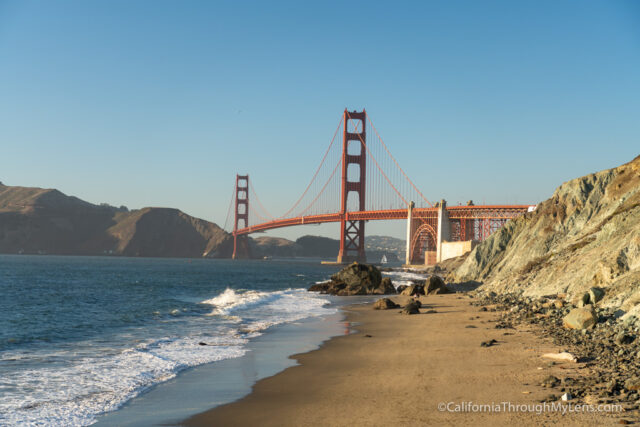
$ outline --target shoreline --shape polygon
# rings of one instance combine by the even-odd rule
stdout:
[[[331,338],[315,350],[290,356],[298,364],[255,383],[250,394],[234,402],[218,406],[182,421],[179,425],[194,427],[216,425],[372,425],[499,424],[539,425],[544,424],[583,425],[587,424],[616,425],[624,413],[607,412],[591,413],[562,411],[563,404],[539,403],[552,392],[539,384],[550,375],[587,375],[583,364],[566,362],[553,365],[539,356],[561,350],[547,339],[537,336],[532,328],[520,327],[516,330],[504,331],[493,326],[498,313],[482,310],[469,304],[471,300],[465,293],[454,294],[420,297],[423,304],[420,315],[405,316],[398,314],[399,309],[372,311],[371,305],[350,305],[342,308],[354,331],[350,334]],[[488,405],[493,412],[476,412],[473,405]],[[481,342],[496,339],[496,344],[489,347],[480,347]],[[392,296],[396,302],[407,302],[408,297]],[[444,411],[439,410],[439,405],[445,405]]]

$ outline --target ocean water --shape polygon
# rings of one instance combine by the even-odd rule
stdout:
[[[331,298],[306,292],[311,283],[326,280],[338,267],[323,266],[317,261],[252,261],[32,256],[0,255],[0,425],[88,425],[94,423],[100,415],[120,408],[127,402],[189,368],[244,356],[251,342],[276,325],[288,325],[303,319],[334,315],[337,309]]]

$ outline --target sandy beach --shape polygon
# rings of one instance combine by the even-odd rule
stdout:
[[[623,413],[594,413],[554,411],[548,402],[546,409],[540,401],[554,391],[538,385],[550,374],[558,377],[587,375],[582,363],[558,363],[552,366],[540,355],[561,350],[527,329],[510,330],[496,329],[493,322],[499,314],[469,305],[470,298],[462,294],[421,297],[423,304],[420,315],[402,316],[397,309],[376,311],[369,305],[348,307],[347,324],[356,330],[353,334],[333,338],[318,350],[294,356],[299,365],[258,382],[250,395],[236,402],[218,407],[184,421],[186,426],[313,425],[508,425],[618,425]],[[473,404],[492,405],[493,412],[478,412]],[[498,342],[491,347],[482,347],[481,342],[494,339]],[[406,297],[393,297],[398,302],[406,301]]]

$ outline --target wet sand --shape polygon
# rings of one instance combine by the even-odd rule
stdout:
[[[382,311],[372,310],[371,305],[349,307],[347,318],[356,332],[350,335],[333,338],[318,350],[293,356],[300,364],[256,383],[251,394],[238,401],[215,408],[186,420],[183,424],[189,426],[253,426],[456,425],[617,425],[623,413],[564,413],[543,408],[539,401],[550,394],[560,395],[559,389],[546,389],[539,385],[549,374],[558,377],[588,375],[582,364],[566,362],[552,366],[540,355],[560,349],[528,330],[495,329],[493,321],[499,314],[469,305],[469,297],[459,294],[422,297],[423,306],[420,315],[400,315],[398,309]],[[469,403],[493,406],[493,412],[479,412]],[[490,347],[481,347],[481,342],[494,339],[498,342]],[[528,405],[534,412],[513,409],[515,405]],[[407,297],[393,297],[398,302],[405,302]],[[512,410],[508,411],[503,402],[510,402]],[[450,411],[440,409],[448,406]]]

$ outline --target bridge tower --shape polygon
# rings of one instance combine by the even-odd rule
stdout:
[[[235,215],[233,235],[234,244],[233,249],[232,259],[237,259],[243,252],[247,257],[249,254],[249,248],[247,235],[238,235],[236,231],[240,228],[244,228],[248,227],[249,207],[249,175],[241,175],[237,174],[236,179],[235,210]],[[239,226],[240,221],[244,221],[242,227]]]
[[[347,201],[350,193],[357,193],[359,211],[365,210],[366,168],[366,111],[358,112],[345,109],[343,120],[344,125],[343,136],[342,169],[340,217],[340,246],[337,263],[356,261],[366,262],[364,241],[365,235],[365,220],[350,220]],[[358,180],[349,182],[349,165],[358,165],[359,169]]]

